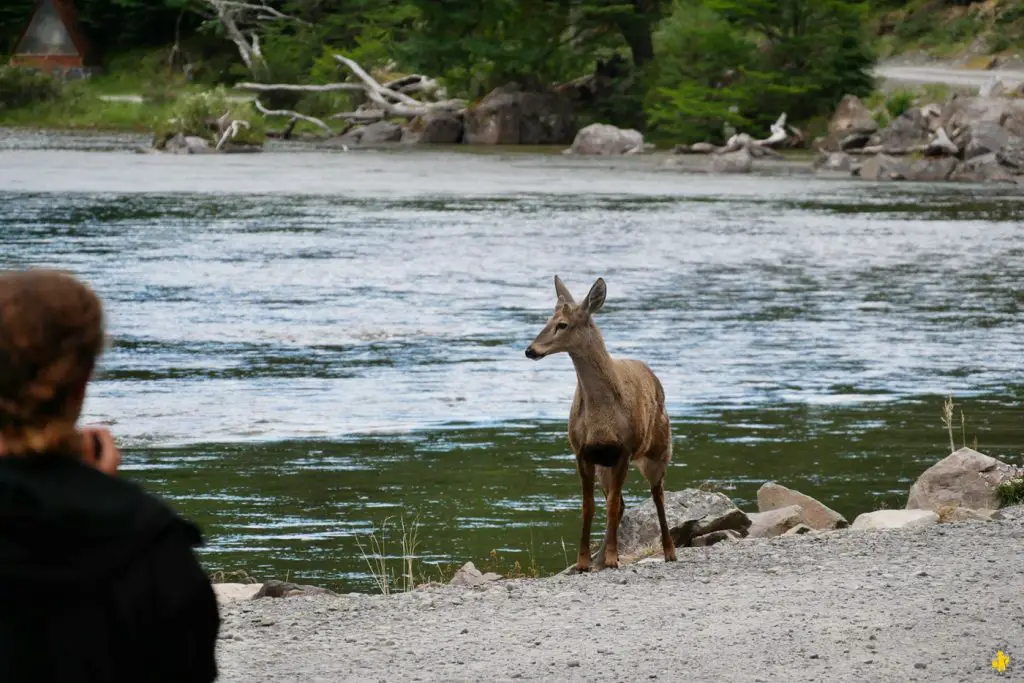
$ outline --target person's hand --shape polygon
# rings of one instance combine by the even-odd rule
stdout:
[[[85,463],[110,476],[115,476],[121,460],[121,455],[109,430],[105,428],[87,427],[79,430],[83,440],[82,449],[83,459]]]

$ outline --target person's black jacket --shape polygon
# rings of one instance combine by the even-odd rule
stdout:
[[[192,550],[203,542],[198,528],[176,515],[166,504],[124,479],[110,477],[69,457],[49,456],[0,457],[0,682],[5,683],[207,683],[217,678],[215,647],[220,621],[214,589]]]

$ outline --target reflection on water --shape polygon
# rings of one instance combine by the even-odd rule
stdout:
[[[531,363],[522,354],[554,305],[553,273],[582,295],[599,274],[608,280],[608,302],[598,318],[611,353],[647,359],[665,386],[676,439],[670,489],[711,481],[747,505],[764,479],[775,479],[816,495],[849,516],[880,503],[901,507],[911,479],[949,446],[939,415],[943,394],[965,400],[966,440],[1013,461],[1021,450],[1023,251],[1020,196],[1005,188],[828,182],[806,178],[723,178],[669,173],[650,160],[570,160],[559,156],[419,154],[264,154],[210,159],[51,151],[0,152],[0,267],[43,265],[69,268],[89,280],[107,301],[111,343],[87,405],[88,419],[108,422],[127,446],[127,469],[202,524],[211,542],[204,556],[212,567],[341,582],[348,588],[369,588],[355,539],[390,515],[420,518],[420,548],[428,561],[482,561],[492,548],[522,562],[529,549],[544,569],[559,569],[578,536],[578,488],[564,427],[576,380],[566,356]],[[630,501],[643,499],[642,477],[632,475]]]

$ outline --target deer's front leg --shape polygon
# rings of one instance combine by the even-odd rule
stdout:
[[[582,525],[576,570],[580,572],[587,572],[590,568],[590,540],[592,521],[594,513],[594,482],[595,468],[593,464],[583,462],[578,459],[577,463],[581,480],[582,494]]]

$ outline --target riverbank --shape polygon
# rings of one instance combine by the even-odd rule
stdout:
[[[225,604],[218,653],[222,681],[297,682],[375,680],[586,680],[875,681],[978,681],[994,675],[991,662],[1000,650],[1010,657],[1009,678],[1019,677],[1024,653],[1024,614],[1019,601],[1024,579],[1019,570],[1024,529],[1024,507],[1005,508],[1003,520],[881,531],[848,530],[678,550],[679,562],[643,564],[594,574],[496,582],[478,588],[434,587],[389,597],[357,595],[264,599]]]

